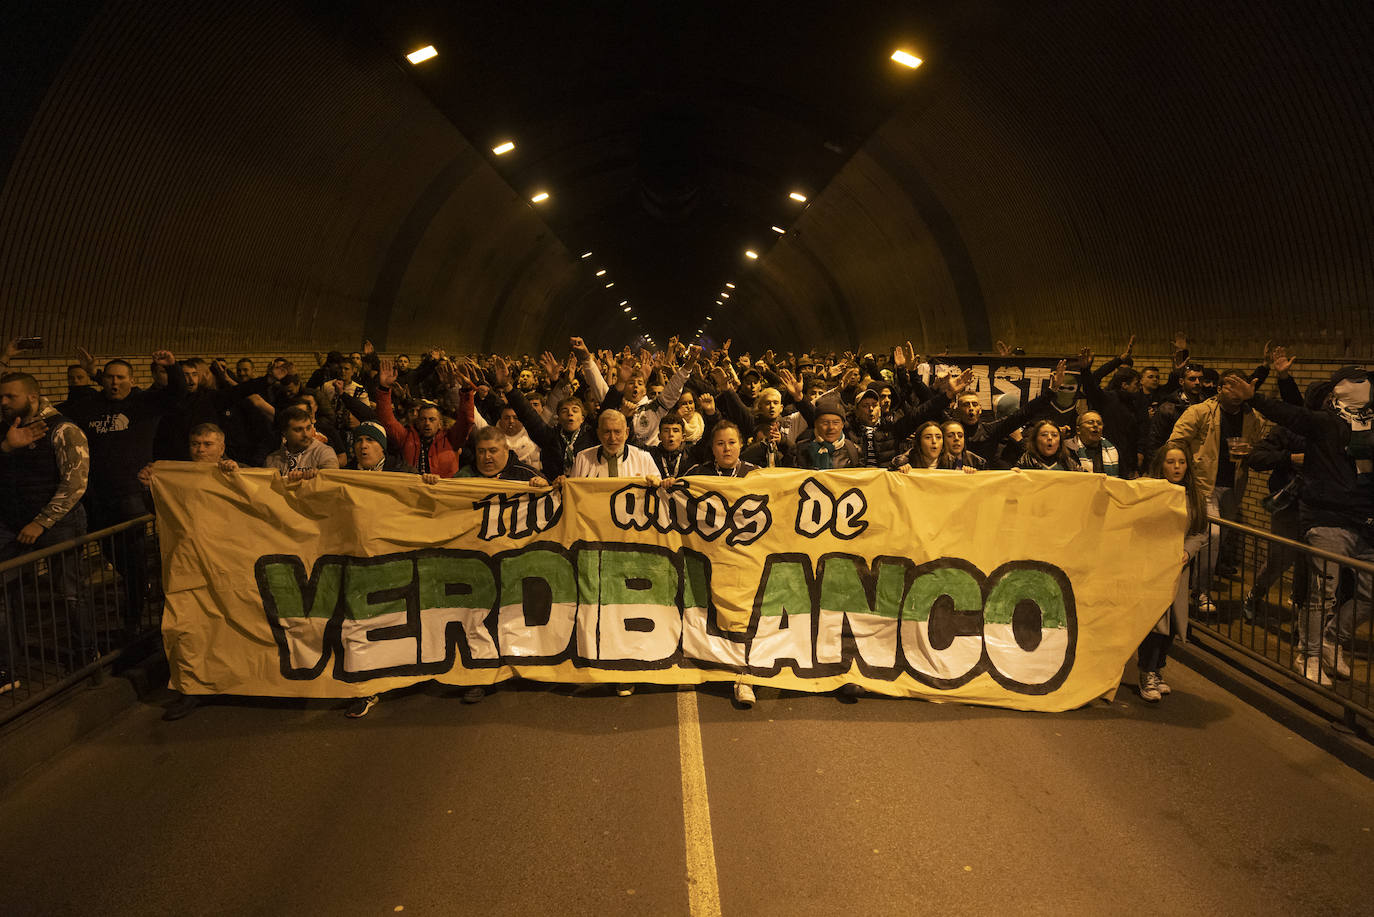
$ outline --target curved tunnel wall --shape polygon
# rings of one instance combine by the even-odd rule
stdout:
[[[5,335],[41,334],[59,351],[86,342],[105,352],[142,352],[155,343],[201,354],[352,346],[368,334],[391,350],[434,345],[476,349],[493,323],[519,348],[542,336],[539,319],[576,279],[572,261],[534,213],[420,94],[393,61],[276,3],[183,4],[107,3],[88,24],[30,121],[0,194],[0,285]]]
[[[863,147],[740,284],[718,326],[748,347],[879,346],[910,338],[921,348],[985,349],[998,337],[1044,352],[1082,344],[1114,349],[1133,330],[1164,339],[1175,327],[1188,329],[1203,353],[1251,353],[1272,333],[1309,355],[1369,357],[1374,344],[1374,78],[1366,62],[1374,17],[1362,3],[1175,3],[1103,8],[1093,3],[1059,3],[1010,16],[985,3],[981,19],[937,37],[909,100]],[[265,0],[159,5],[116,0],[95,11],[20,132],[0,197],[0,334],[43,333],[57,350],[85,341],[105,351],[141,352],[156,342],[192,352],[234,352],[262,345],[306,351],[372,337],[384,348],[539,350],[596,323],[595,306],[573,256],[381,49],[328,17]]]
[[[1374,352],[1374,71],[1367,63],[1374,16],[1363,4],[1168,4],[1115,7],[1108,15],[1096,4],[1052,4],[1013,31],[993,20],[958,48],[942,49],[910,103],[869,140],[772,254],[750,304],[762,317],[852,310],[859,343],[877,347],[910,337],[924,348],[987,349],[997,337],[1045,352],[1083,344],[1114,350],[1135,330],[1153,335],[1158,350],[1174,328],[1188,329],[1200,353],[1252,353],[1271,335],[1305,354],[1368,359]],[[813,271],[795,269],[797,241],[816,253],[832,283],[816,284]]]

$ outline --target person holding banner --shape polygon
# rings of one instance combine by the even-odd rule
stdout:
[[[731,420],[721,420],[716,423],[711,432],[710,438],[713,460],[696,465],[687,471],[688,476],[743,477],[758,470],[758,466],[740,460],[741,434],[738,426]],[[734,683],[733,696],[735,701],[745,707],[752,707],[757,698],[751,684],[741,678]],[[676,481],[665,479],[664,486],[672,486]]]
[[[945,460],[944,445],[944,437],[941,425],[933,421],[927,421],[918,428],[915,434],[915,444],[909,451],[898,456],[892,463],[893,470],[904,471],[938,469],[952,466]]]
[[[1084,470],[1116,477],[1124,477],[1124,453],[1103,435],[1104,427],[1102,416],[1096,411],[1090,410],[1080,415],[1077,422],[1077,436],[1067,442],[1067,447]]]
[[[969,473],[988,469],[988,464],[982,457],[966,449],[964,429],[958,421],[948,419],[941,427],[943,442],[943,453],[946,463],[944,467],[962,470]]]
[[[474,462],[463,467],[458,474],[459,479],[477,477],[529,483],[532,487],[545,487],[549,484],[535,469],[519,461],[510,450],[506,436],[499,427],[487,426],[478,431],[474,438]]]
[[[277,415],[276,424],[282,438],[282,446],[267,456],[264,466],[275,470],[292,481],[314,476],[318,469],[337,469],[339,465],[337,456],[331,447],[315,438],[313,421],[305,408],[291,407]]]
[[[1139,694],[1144,701],[1155,703],[1172,691],[1161,675],[1168,653],[1176,634],[1186,633],[1188,609],[1188,579],[1185,574],[1180,579],[1174,602],[1142,641],[1137,651]],[[1176,444],[1167,444],[1154,455],[1149,476],[1169,481],[1185,489],[1188,507],[1188,525],[1185,538],[1183,563],[1185,567],[1196,557],[1207,538],[1207,512],[1205,500],[1195,480],[1191,454]]]
[[[363,422],[353,430],[353,453],[347,467],[352,470],[415,473],[415,469],[403,461],[400,456],[388,453],[387,448],[388,438],[381,426],[375,422]],[[426,475],[427,479],[437,482],[437,475]]]
[[[1022,457],[1017,463],[1016,468],[1028,470],[1051,470],[1077,472],[1083,471],[1077,460],[1071,456],[1063,439],[1057,421],[1052,419],[1043,418],[1034,422],[1027,431],[1025,439],[1025,451]]]
[[[617,410],[607,410],[598,417],[597,434],[601,444],[577,453],[573,466],[572,477],[587,478],[611,478],[640,476],[654,487],[662,483],[657,466],[648,451],[628,443],[628,424],[624,414]],[[634,690],[634,685],[621,683],[615,687],[618,696],[630,696]],[[560,486],[565,476],[560,476],[554,483]]]
[[[738,425],[729,420],[721,420],[714,425],[710,437],[713,460],[696,464],[685,473],[689,476],[696,475],[705,475],[727,477],[743,477],[754,471],[758,470],[758,466],[740,460],[741,444],[741,434]]]

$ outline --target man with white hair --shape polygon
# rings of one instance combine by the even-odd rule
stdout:
[[[659,477],[658,469],[651,455],[645,450],[628,443],[628,427],[624,414],[615,410],[602,411],[597,423],[597,435],[600,445],[577,452],[571,477],[619,477],[642,476],[657,481]]]

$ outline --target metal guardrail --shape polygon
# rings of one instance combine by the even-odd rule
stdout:
[[[1210,516],[1212,537],[1193,562],[1189,576],[1193,599],[1190,605],[1190,626],[1271,673],[1277,673],[1339,707],[1348,726],[1374,721],[1374,606],[1355,589],[1359,577],[1374,577],[1374,564],[1327,551],[1237,522]],[[1316,649],[1315,664],[1308,664],[1306,650]],[[1200,600],[1204,593],[1211,599],[1212,609]]]
[[[86,678],[98,680],[122,650],[157,627],[162,613],[160,563],[151,513],[23,555],[0,564],[0,669],[8,674],[0,678],[0,725],[6,724]]]

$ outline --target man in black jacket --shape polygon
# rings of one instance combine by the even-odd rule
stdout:
[[[1348,366],[1335,370],[1328,382],[1309,390],[1305,407],[1259,396],[1250,380],[1228,375],[1223,383],[1231,397],[1246,400],[1259,414],[1307,439],[1303,468],[1304,480],[1299,499],[1299,523],[1310,546],[1374,564],[1374,423],[1370,376],[1367,368]],[[1356,570],[1354,596],[1335,608],[1340,576],[1340,566],[1313,559],[1311,594],[1304,614],[1299,616],[1300,652],[1294,655],[1294,667],[1310,679],[1351,677],[1345,653],[1357,625],[1368,619],[1374,600],[1374,574]],[[1283,379],[1292,361],[1286,358],[1273,364]]]
[[[86,433],[90,449],[91,471],[85,502],[91,530],[109,527],[147,513],[151,508],[138,476],[143,467],[154,460],[153,443],[161,418],[176,410],[186,391],[184,374],[176,370],[176,359],[166,350],[153,354],[153,362],[167,370],[167,386],[159,390],[144,390],[133,386],[131,365],[123,359],[108,360],[100,377],[102,392],[68,402],[70,415]],[[103,541],[101,545],[122,579],[125,599],[124,618],[127,630],[134,631],[144,610],[144,597],[148,586],[147,545],[143,526],[133,527]]]
[[[0,516],[0,562],[85,534],[85,513],[80,501],[87,487],[89,456],[86,438],[77,425],[56,411],[42,395],[37,381],[28,373],[7,373],[0,377]],[[39,613],[63,611],[71,636],[70,644],[80,662],[86,661],[87,615],[76,558],[64,553],[48,557],[53,602],[39,602]],[[13,631],[20,622],[7,619],[0,634],[0,695],[17,686],[9,653]],[[4,575],[4,589],[18,585],[19,570]],[[19,607],[18,602],[8,602],[9,607]]]

